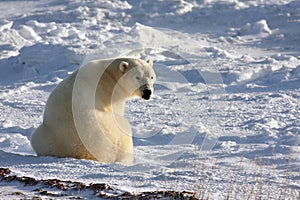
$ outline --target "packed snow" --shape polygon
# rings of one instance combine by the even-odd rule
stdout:
[[[111,1],[49,0],[33,1],[7,0],[0,3],[0,167],[10,169],[15,175],[31,177],[40,180],[54,179],[87,183],[106,183],[119,192],[141,193],[147,191],[192,191],[197,198],[222,199],[300,199],[300,44],[300,2],[296,0],[228,0],[195,0],[163,1],[115,0]],[[37,157],[30,144],[30,136],[41,122],[47,98],[55,86],[75,70],[92,59],[113,58],[123,56],[132,56],[144,59],[153,58],[157,78],[154,97],[149,101],[135,99],[127,103],[126,115],[129,119],[134,133],[134,165],[129,167],[117,163],[110,165],[92,161],[67,158]],[[26,196],[48,198],[21,183],[0,181],[0,199],[14,198],[17,190]],[[93,194],[79,191],[75,195],[84,198],[94,198]]]

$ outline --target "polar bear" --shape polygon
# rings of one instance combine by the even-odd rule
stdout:
[[[31,144],[38,156],[75,157],[73,158],[94,160],[106,163],[111,163],[118,162],[127,165],[131,165],[133,161],[133,146],[131,128],[128,120],[124,117],[125,105],[126,100],[136,97],[149,100],[153,92],[153,85],[156,78],[152,60],[145,61],[135,58],[116,58],[118,59],[100,60],[95,60],[88,63],[73,73],[59,84],[52,92],[47,101],[42,124],[36,129],[31,138]]]

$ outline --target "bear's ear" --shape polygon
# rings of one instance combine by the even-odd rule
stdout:
[[[128,67],[129,65],[130,64],[124,61],[121,61],[119,65],[119,68],[121,72],[125,72],[125,71]]]
[[[153,61],[154,60],[150,59],[146,61],[148,62],[147,63],[152,67],[153,67]]]

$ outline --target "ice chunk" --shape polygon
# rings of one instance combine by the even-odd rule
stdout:
[[[18,31],[21,36],[28,40],[40,41],[42,39],[31,27],[24,25],[22,25],[19,31]]]

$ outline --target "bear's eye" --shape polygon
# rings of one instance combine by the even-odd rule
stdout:
[[[136,77],[137,80],[140,80],[140,77]]]
[[[153,81],[154,77],[153,76],[150,77]]]

